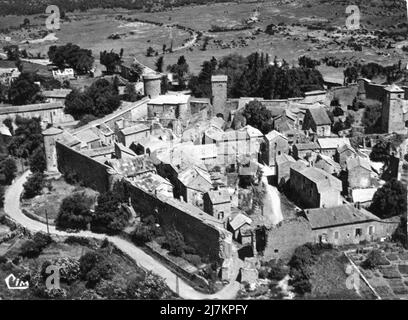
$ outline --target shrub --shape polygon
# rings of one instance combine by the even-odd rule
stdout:
[[[77,192],[65,198],[62,202],[56,222],[57,227],[63,229],[86,229],[88,224],[91,220],[90,203],[89,199],[86,197],[84,193]]]
[[[143,225],[144,224],[139,224],[132,233],[131,236],[133,242],[137,245],[143,245],[148,242],[152,241],[155,234],[155,233],[151,226]]]
[[[84,246],[89,246],[90,244],[90,240],[88,238],[73,236],[68,236],[70,237],[66,238],[64,242],[68,244],[76,244]]]
[[[87,281],[87,286],[92,288],[96,286],[96,284],[103,279],[108,280],[112,277],[112,266],[111,264],[102,253],[98,252],[88,252],[80,258],[80,274],[83,279]]]
[[[24,184],[23,186],[24,188],[24,195],[23,195],[25,199],[30,199],[40,194],[45,186],[44,174],[39,172],[37,172],[30,176]]]
[[[187,261],[194,265],[194,266],[199,267],[202,265],[202,261],[200,256],[199,255],[191,254],[186,254],[184,257]]]
[[[362,267],[365,269],[374,269],[379,266],[382,265],[389,265],[390,263],[383,255],[379,250],[374,250],[370,252],[366,259],[362,264]]]
[[[131,280],[126,290],[129,299],[142,299],[144,300],[149,299],[165,299],[169,297],[169,290],[162,278],[149,272],[144,275],[135,278]]]
[[[272,280],[276,280],[279,281],[283,279],[286,276],[287,272],[286,268],[285,267],[282,262],[277,262],[271,261],[269,264],[269,268],[268,278]]]
[[[0,256],[0,264],[5,264],[8,260],[5,256]]]
[[[39,256],[44,248],[49,245],[52,241],[51,237],[44,233],[38,232],[34,235],[33,240],[28,240],[23,243],[20,249],[20,255],[23,257],[31,258],[35,258]]]

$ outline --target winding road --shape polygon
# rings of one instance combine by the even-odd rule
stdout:
[[[156,274],[163,278],[170,289],[174,292],[178,292],[179,296],[184,299],[198,299],[202,300],[207,299],[234,299],[241,285],[235,280],[218,292],[214,294],[205,294],[197,291],[187,283],[180,278],[161,263],[156,260],[132,243],[117,236],[109,236],[102,234],[97,234],[87,231],[82,231],[75,234],[77,236],[89,238],[102,239],[106,238],[120,250],[126,254],[136,262],[139,266]],[[39,232],[37,231],[47,232],[47,226],[40,222],[29,218],[21,212],[20,203],[20,196],[23,191],[23,185],[31,173],[28,171],[16,179],[6,192],[4,209],[6,214],[16,222],[32,232]],[[72,236],[72,234],[62,231],[56,230],[55,226],[49,226],[49,233],[60,236]]]

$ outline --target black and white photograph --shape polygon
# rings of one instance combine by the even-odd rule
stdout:
[[[129,304],[129,308],[167,319],[242,317],[284,302],[286,311],[296,309],[295,302],[305,305],[305,301],[408,300],[407,190],[408,186],[408,0],[0,0],[0,305],[35,300],[42,305],[86,301]]]

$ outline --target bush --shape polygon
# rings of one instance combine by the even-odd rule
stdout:
[[[46,185],[44,178],[44,174],[39,172],[37,172],[30,176],[24,184],[23,186],[24,188],[24,193],[23,195],[25,199],[30,199],[38,195],[40,195],[43,189]]]
[[[147,225],[139,224],[132,233],[131,236],[133,242],[137,245],[143,245],[148,242],[152,241],[155,234],[153,227]]]
[[[57,227],[63,229],[86,229],[88,224],[91,222],[92,216],[90,210],[90,206],[91,200],[86,197],[85,193],[81,192],[77,192],[63,199],[56,222]]]
[[[191,254],[185,254],[184,258],[189,262],[194,265],[194,266],[199,267],[202,265],[202,261],[200,256],[199,255]]]
[[[44,248],[48,246],[52,241],[51,237],[47,234],[39,232],[38,232],[34,235],[33,240],[28,240],[23,243],[20,249],[20,255],[23,257],[31,258],[35,258],[39,256]]]
[[[0,264],[5,264],[8,260],[5,256],[0,256]]]
[[[109,280],[112,276],[112,265],[102,253],[98,252],[88,252],[80,258],[80,274],[83,279],[87,281],[87,287],[94,288],[102,279]]]
[[[365,269],[374,269],[379,266],[382,265],[389,265],[390,263],[383,255],[379,250],[374,250],[370,252],[366,260],[362,263],[362,267]]]
[[[270,261],[269,265],[270,270],[269,268],[268,278],[272,280],[280,281],[281,280],[287,275],[287,271],[283,263],[281,262]]]
[[[142,300],[151,299],[164,299],[168,298],[170,294],[167,286],[162,278],[149,272],[144,275],[135,278],[131,280],[126,290],[128,298],[133,299],[144,299]]]
[[[74,236],[69,236],[64,242],[67,244],[76,244],[84,246],[89,246],[90,244],[90,240],[87,238],[80,237]]]

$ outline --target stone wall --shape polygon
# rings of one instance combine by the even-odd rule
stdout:
[[[67,172],[75,172],[80,180],[88,187],[102,193],[108,191],[110,186],[109,179],[110,176],[108,172],[109,167],[77,151],[70,148],[59,142],[56,143],[58,170],[63,174]]]

